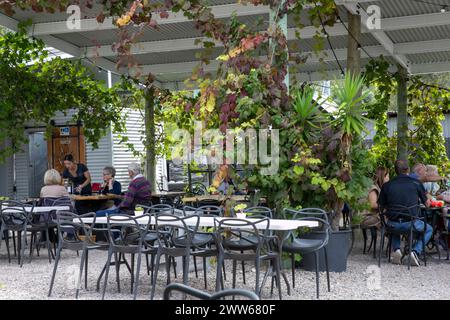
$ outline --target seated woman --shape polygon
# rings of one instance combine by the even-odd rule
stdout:
[[[369,190],[368,198],[370,206],[370,211],[363,212],[364,219],[361,224],[362,228],[379,227],[380,221],[378,210],[378,200],[380,193],[381,188],[383,184],[389,181],[389,171],[384,167],[377,167],[374,179],[374,183]]]
[[[40,195],[41,198],[53,198],[68,197],[69,193],[62,184],[62,180],[61,176],[58,171],[54,169],[50,169],[45,172],[44,179],[44,184],[45,186],[41,188]]]
[[[103,170],[103,176],[104,182],[101,188],[100,193],[103,194],[112,194],[121,195],[121,186],[120,182],[116,181],[115,178],[116,171],[114,167],[110,166],[106,166]],[[109,207],[108,209],[116,209],[121,202],[121,199],[118,198],[114,200],[114,205]]]
[[[128,189],[123,199],[116,208],[105,210],[100,210],[96,212],[97,217],[103,217],[112,214],[123,214],[134,215],[134,211],[137,204],[147,205],[151,205],[151,187],[150,183],[141,173],[141,166],[137,163],[130,163],[128,167],[128,174],[131,180],[129,184]]]
[[[423,184],[428,196],[432,197],[436,196],[440,188],[440,187],[438,182],[424,182]],[[433,165],[427,165],[426,168],[426,175],[429,176],[439,176],[438,170],[437,166]]]

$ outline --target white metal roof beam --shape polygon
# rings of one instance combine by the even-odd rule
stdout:
[[[86,19],[82,19],[80,23],[80,29],[68,29],[66,21],[62,21],[45,23],[38,23],[34,24],[33,35],[57,34],[105,30],[116,29],[117,27],[113,22],[113,18],[110,17],[105,19],[103,23],[98,23],[95,18]],[[212,6],[212,12],[216,18],[229,18],[234,11],[237,16],[242,16],[255,15],[268,14],[269,10],[268,6],[258,5],[259,6],[236,4],[229,4],[225,5]],[[181,13],[176,13],[170,12],[168,18],[163,19],[157,14],[153,15],[158,24],[167,24],[185,22],[191,21]]]
[[[141,66],[144,73],[150,72],[156,75],[173,74],[188,74],[200,63],[197,61],[190,61],[188,62],[184,62],[161,64],[145,65]],[[320,57],[323,57],[323,62],[334,62],[335,59],[331,50],[325,50],[321,56],[317,56],[312,52],[303,52],[302,55],[312,55],[307,60],[306,65],[318,64],[320,61]],[[372,56],[378,56],[387,53],[383,46],[372,46],[364,49]],[[347,55],[347,49],[336,49],[335,53],[339,61],[342,61],[346,59]],[[214,60],[204,67],[206,72],[211,72],[216,70],[220,62]],[[368,56],[362,51],[362,57],[367,58]]]
[[[411,66],[411,70],[412,74],[420,74],[437,73],[450,72],[450,61],[445,61],[447,62],[438,62],[419,64],[414,64]]]
[[[394,43],[384,31],[375,31],[371,33],[383,47],[391,54],[393,58],[409,72],[410,72],[410,63],[407,58],[403,55],[395,54],[394,51]],[[362,21],[370,21],[370,17],[368,15],[361,7],[358,3],[344,3],[343,4],[347,10],[348,10],[353,14],[359,14]],[[362,22],[362,28],[367,29],[365,24]]]
[[[13,31],[17,31],[18,29],[18,27],[19,21],[16,20],[0,12],[0,25],[5,27]]]
[[[442,39],[436,40],[415,42],[397,43],[389,47],[390,52],[383,46],[368,46],[363,48],[372,56],[387,55],[402,55],[424,53],[447,51],[450,51],[450,39]],[[190,50],[199,49],[200,47],[194,44],[196,38],[188,38],[189,39],[155,41],[139,43],[132,49],[132,53],[136,55],[155,53],[159,53]],[[100,48],[92,47],[87,48],[86,52],[86,56],[89,57],[104,56],[111,57],[116,55],[109,46],[101,46]],[[346,55],[338,55],[339,60],[346,60]],[[344,52],[344,49],[336,49],[337,52],[341,51]],[[314,54],[311,52],[304,52],[304,54]],[[361,53],[365,56],[364,49]],[[327,54],[332,55],[331,50]]]

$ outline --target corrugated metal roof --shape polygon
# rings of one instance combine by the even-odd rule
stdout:
[[[436,13],[440,11],[441,7],[439,4],[446,4],[450,5],[450,0],[427,0],[424,2],[435,3],[436,5],[429,4],[416,1],[412,0],[383,0],[379,1],[375,1],[367,3],[362,3],[362,7],[366,10],[369,5],[376,5],[380,6],[381,10],[381,14],[382,18],[388,18],[402,16]]]
[[[417,64],[429,63],[438,62],[443,62],[450,61],[450,51],[445,51],[443,52],[437,52],[422,54],[411,54],[406,56],[409,58],[412,63]]]
[[[408,42],[423,41],[444,39],[448,39],[450,36],[450,24],[445,26],[435,26],[423,28],[416,28],[412,29],[398,30],[387,32],[388,35],[394,43],[401,43]]]

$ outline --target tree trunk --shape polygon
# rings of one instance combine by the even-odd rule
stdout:
[[[154,87],[148,87],[145,92],[145,130],[146,164],[146,170],[147,178],[150,182],[151,186],[151,191],[154,192],[156,184],[156,162],[155,139],[154,104]]]
[[[361,41],[361,16],[352,14],[353,13],[348,12],[348,20],[349,33],[347,37],[348,38],[347,55],[347,68],[348,72],[350,72],[354,75],[359,75],[361,67],[361,57],[359,48],[359,44]]]
[[[400,66],[398,66],[399,70],[397,79],[398,87],[398,91],[397,95],[398,101],[397,126],[397,159],[408,161],[408,131],[407,96],[407,70]]]

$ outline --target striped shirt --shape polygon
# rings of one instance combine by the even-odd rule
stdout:
[[[134,214],[134,209],[137,204],[143,204],[148,205],[151,200],[151,187],[149,182],[144,176],[140,175],[134,178],[130,183],[128,187],[128,191],[125,194],[124,200],[120,203],[119,208],[122,211],[131,211],[130,214]]]

